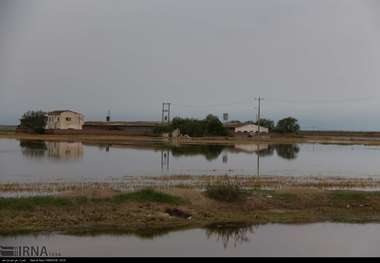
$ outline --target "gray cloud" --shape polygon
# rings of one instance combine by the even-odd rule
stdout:
[[[264,96],[264,116],[277,119],[289,115],[297,116],[305,126],[315,126],[320,128],[371,129],[380,129],[380,124],[376,122],[380,99],[380,55],[379,18],[380,6],[377,1],[355,0],[326,0],[314,1],[292,0],[263,0],[259,1],[237,0],[196,0],[188,1],[166,0],[152,1],[144,0],[126,1],[72,0],[58,1],[36,0],[25,1],[13,0],[2,0],[0,6],[0,123],[16,122],[20,114],[29,109],[43,109],[47,110],[71,108],[83,112],[88,119],[104,118],[107,109],[111,108],[115,119],[159,119],[161,102],[167,100],[174,103],[173,110],[177,115],[201,117],[210,112],[220,115],[223,111],[229,112],[232,118],[253,119],[255,114],[253,97]]]

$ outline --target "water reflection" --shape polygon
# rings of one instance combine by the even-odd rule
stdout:
[[[211,161],[216,159],[219,157],[223,150],[227,148],[229,146],[219,145],[183,145],[179,146],[175,146],[170,148],[173,157],[192,156],[198,155],[202,155],[207,159],[205,160]]]
[[[80,160],[83,155],[83,146],[81,142],[53,142],[37,140],[20,140],[20,145],[23,155],[29,158],[42,158],[47,157],[52,159],[67,160]]]
[[[269,149],[270,145],[266,144],[236,144],[235,143],[234,148],[236,151],[237,152],[254,153],[266,152]]]
[[[229,244],[233,244],[234,248],[241,244],[249,242],[250,240],[248,236],[250,233],[251,235],[256,231],[257,226],[243,224],[235,223],[231,223],[229,224],[215,224],[209,225],[206,229],[206,235],[209,240],[212,237],[216,237],[217,241],[221,241],[225,250],[228,248]]]
[[[20,144],[21,150],[23,155],[30,158],[43,158],[45,155],[47,148],[45,141],[39,140],[20,140]]]
[[[18,246],[26,244],[30,246],[45,246],[50,249],[59,251],[63,257],[135,257],[139,256],[152,257],[167,257],[171,256],[184,257],[204,257],[208,256],[219,257],[335,257],[380,257],[379,245],[380,239],[380,224],[353,224],[331,223],[316,223],[314,224],[299,224],[295,225],[277,224],[260,225],[251,235],[250,230],[241,232],[227,231],[229,234],[220,234],[228,237],[228,247],[224,247],[214,238],[207,238],[203,229],[192,229],[167,233],[164,238],[147,238],[128,234],[122,235],[115,233],[96,235],[85,235],[81,236],[63,235],[58,233],[34,235],[0,236],[1,243],[8,246]],[[208,231],[209,237],[218,237],[221,231]],[[231,246],[236,235],[238,241],[236,247]]]
[[[289,159],[289,160],[297,158],[300,150],[298,145],[296,144],[236,144],[232,149],[228,148],[229,153],[230,152],[237,153],[241,152],[248,153],[254,153],[260,156],[261,157],[267,157],[271,156],[276,152],[278,156],[285,159]]]
[[[108,152],[113,148],[124,149],[147,149],[155,152],[159,151],[161,155],[161,172],[166,174],[170,169],[170,161],[171,157],[177,158],[186,157],[203,156],[207,161],[211,162],[217,160],[222,154],[221,163],[228,164],[229,160],[229,154],[243,153],[248,154],[256,154],[256,161],[257,175],[260,175],[260,158],[272,156],[276,152],[279,157],[289,160],[297,158],[299,151],[298,145],[294,144],[275,145],[267,144],[246,144],[224,145],[140,145],[136,146],[130,145],[102,144],[85,144],[88,145],[96,146],[101,150]],[[53,141],[31,140],[20,140],[20,145],[23,155],[29,158],[46,158],[58,160],[80,160],[83,156],[83,144],[80,142],[61,142]]]
[[[277,154],[277,155],[285,159],[291,160],[297,158],[299,152],[299,148],[298,145],[294,144],[280,144],[275,146]]]
[[[67,160],[78,160],[82,158],[83,154],[83,147],[82,143],[78,142],[47,142],[47,144],[48,156],[51,158]]]

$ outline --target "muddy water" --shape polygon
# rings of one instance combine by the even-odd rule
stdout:
[[[47,250],[57,252],[66,257],[71,256],[380,256],[378,245],[380,241],[380,224],[351,224],[318,223],[314,224],[296,225],[273,224],[235,229],[220,229],[216,230],[198,229],[173,232],[159,236],[150,237],[141,237],[134,235],[107,235],[85,236],[72,236],[56,234],[31,236],[25,235],[10,237],[0,237],[1,244],[5,246],[46,246]]]
[[[229,146],[211,145],[178,147],[174,146],[128,146],[101,144],[84,144],[80,142],[53,142],[6,139],[0,139],[0,183],[11,182],[45,182],[68,181],[97,181],[118,179],[133,176],[182,175],[223,175],[227,174],[236,175],[289,176],[332,176],[355,177],[380,177],[380,146],[349,145],[300,144],[286,145],[237,145]]]

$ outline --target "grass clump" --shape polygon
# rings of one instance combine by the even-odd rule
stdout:
[[[0,209],[20,209],[24,210],[26,209],[30,209],[36,206],[45,206],[49,205],[56,206],[64,206],[77,203],[82,203],[88,199],[84,198],[70,198],[51,196],[36,196],[34,197],[22,197],[0,198]]]
[[[124,193],[113,197],[111,201],[118,203],[129,201],[151,202],[165,203],[172,204],[179,204],[184,203],[184,200],[180,197],[165,193],[157,191],[153,189],[149,188],[142,190],[128,193]]]
[[[228,202],[232,202],[241,201],[245,200],[248,194],[248,192],[242,188],[239,184],[234,183],[227,179],[226,181],[220,182],[213,184],[209,184],[206,188],[206,196],[212,199],[220,201]]]

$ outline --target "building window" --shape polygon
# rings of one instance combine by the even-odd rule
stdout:
[[[66,121],[71,121],[71,118],[70,117],[66,117]]]

